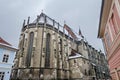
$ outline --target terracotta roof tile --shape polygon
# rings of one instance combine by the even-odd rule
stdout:
[[[11,44],[10,44],[0,37],[0,43],[3,44],[11,46]]]

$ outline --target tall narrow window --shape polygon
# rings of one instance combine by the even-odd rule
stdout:
[[[0,80],[4,80],[4,78],[5,72],[0,72]]]
[[[76,60],[74,60],[74,63],[76,63]]]
[[[119,28],[118,31],[120,28],[120,19],[119,12],[117,8],[117,5],[114,5],[113,8],[114,17],[117,25],[117,28]],[[119,1],[120,1],[120,0],[119,0]]]
[[[62,56],[62,39],[60,39],[60,53]]]
[[[109,35],[107,31],[105,34],[105,39],[107,46],[108,49],[111,45],[111,40]]]
[[[113,27],[115,31],[115,34],[119,33],[118,32],[118,30],[116,22],[115,15],[113,13],[111,17],[112,21]]]
[[[31,31],[29,38],[29,39],[28,52],[26,58],[26,66],[29,67],[31,62],[31,58],[33,45],[34,35],[33,31],[32,33]]]
[[[45,63],[45,67],[50,67],[50,34],[48,32],[46,40],[46,50]]]
[[[24,51],[24,45],[25,37],[25,33],[23,36],[22,47],[22,51]]]
[[[85,68],[85,75],[87,75],[87,72]]]
[[[8,61],[9,55],[5,54],[4,54],[2,62],[3,62],[7,63]]]

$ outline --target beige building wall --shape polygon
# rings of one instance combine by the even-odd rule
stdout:
[[[72,79],[76,78],[81,79],[79,78],[89,79],[86,77],[90,77],[89,72],[90,71],[92,67],[90,67],[90,62],[88,54],[89,54],[88,47],[84,41],[83,39],[80,41],[78,41],[72,38],[65,34],[64,35],[64,30],[63,32],[59,31],[59,29],[54,26],[50,25],[46,23],[40,23],[36,22],[38,23],[33,23],[26,25],[24,25],[22,30],[21,33],[19,41],[19,50],[16,56],[14,68],[13,66],[13,78],[15,79],[19,78],[20,79],[47,79],[45,80],[54,79]],[[50,65],[49,67],[45,67],[46,53],[46,48],[47,34],[50,34],[50,56],[49,61]],[[27,61],[29,48],[30,38],[30,33],[32,32],[34,33],[32,51],[30,65],[31,66],[26,66],[26,64],[30,61]],[[76,51],[76,53],[81,55],[81,57],[72,59],[69,59],[69,56],[72,55],[72,50]],[[59,27],[59,22],[58,25]]]

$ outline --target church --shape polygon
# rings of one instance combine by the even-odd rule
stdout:
[[[39,15],[38,15],[36,19],[31,23],[30,22],[30,17],[28,17],[27,23],[24,19],[22,30],[21,28],[21,32],[19,42],[19,49],[15,57],[14,64],[11,75],[11,80],[18,79],[22,80],[27,79],[33,79],[38,80],[40,79],[45,80],[43,79],[49,80],[54,79],[52,80],[64,79],[68,80],[75,79],[94,80],[92,79],[103,79],[108,78],[109,74],[109,70],[108,68],[106,59],[104,53],[101,53],[103,52],[97,50],[90,45],[89,45],[87,41],[85,41],[83,36],[80,37],[82,38],[78,38],[78,37],[67,24],[64,24],[64,26],[62,26],[57,22],[53,19],[47,16],[46,14],[42,13]]]

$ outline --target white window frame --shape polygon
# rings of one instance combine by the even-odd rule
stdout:
[[[9,58],[9,55],[8,54],[4,54],[3,57],[2,63],[3,62],[7,63]]]
[[[0,80],[4,80],[5,72],[0,72]]]

